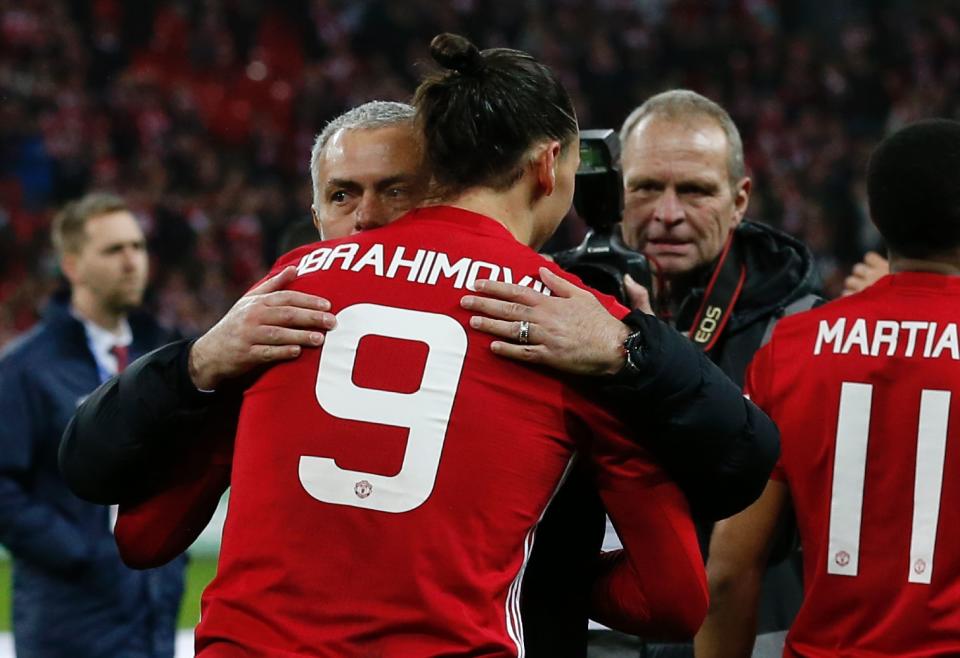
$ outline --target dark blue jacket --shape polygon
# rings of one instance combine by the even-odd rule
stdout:
[[[13,556],[13,623],[18,658],[156,658],[173,656],[176,618],[183,590],[184,557],[158,570],[136,571],[122,565],[110,527],[109,508],[83,501],[70,492],[58,471],[57,456],[61,435],[80,401],[102,382],[82,324],[70,314],[66,305],[51,303],[44,321],[0,354],[0,541]],[[131,359],[175,338],[146,315],[132,315],[129,319],[133,336]]]

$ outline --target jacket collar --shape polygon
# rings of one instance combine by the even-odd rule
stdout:
[[[789,235],[766,225],[745,221],[736,228],[734,236],[746,265],[746,282],[725,331],[730,332],[777,313],[792,302],[808,294],[819,294],[822,286],[811,252],[803,243]],[[679,330],[688,330],[703,297],[714,266],[698,273],[693,286],[681,302],[676,317],[676,325]]]

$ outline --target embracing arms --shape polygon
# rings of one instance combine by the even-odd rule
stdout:
[[[525,287],[490,281],[477,282],[477,295],[464,296],[462,306],[477,313],[470,325],[500,338],[490,346],[496,354],[584,376],[584,385],[611,403],[622,421],[637,433],[685,493],[695,516],[704,520],[718,520],[743,510],[761,495],[779,453],[779,434],[773,422],[755,405],[743,397],[739,387],[685,337],[651,315],[636,311],[618,320],[593,294],[580,288],[546,268],[540,268],[541,278],[554,294],[549,297]],[[640,335],[631,348],[632,367],[626,368],[625,338],[636,331]],[[516,344],[520,320],[529,322],[528,344]]]

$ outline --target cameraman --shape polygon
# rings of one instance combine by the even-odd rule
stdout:
[[[786,314],[809,309],[818,302],[819,279],[810,253],[802,243],[772,228],[744,220],[752,184],[745,174],[742,141],[727,111],[712,101],[689,90],[671,90],[652,97],[630,114],[620,133],[624,185],[623,242],[627,248],[643,253],[657,267],[656,314],[684,333],[729,377],[742,386],[745,368],[771,333],[775,321]],[[563,298],[537,299],[503,284],[486,284],[482,291],[509,303],[480,299],[473,303],[475,309],[500,320],[529,321],[530,346],[501,348],[504,355],[563,368],[571,344],[588,342],[574,307]],[[780,655],[784,632],[796,614],[802,595],[799,559],[792,558],[770,569],[765,580],[756,655]],[[609,646],[609,651],[594,646],[590,655],[637,655],[641,645],[633,638],[603,633],[593,640]],[[633,307],[650,311],[648,292],[631,278],[624,281],[624,294]],[[692,656],[692,645],[648,645],[643,656]],[[673,473],[688,493],[698,489],[698,483],[679,473]],[[480,326],[507,338],[511,330],[494,324],[495,320]],[[664,463],[671,464],[683,459],[682,454],[662,455]],[[712,526],[704,522],[702,530],[704,547]],[[584,263],[570,269],[583,276]],[[665,440],[660,450],[670,450],[672,443]],[[558,263],[565,264],[566,253],[558,255]],[[633,269],[624,258],[621,269]],[[591,258],[585,249],[580,250],[584,260]]]

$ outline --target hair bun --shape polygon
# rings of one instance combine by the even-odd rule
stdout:
[[[484,63],[481,54],[477,47],[465,37],[449,33],[442,33],[433,38],[430,45],[430,52],[433,59],[445,68],[467,75],[480,73],[483,69]]]

